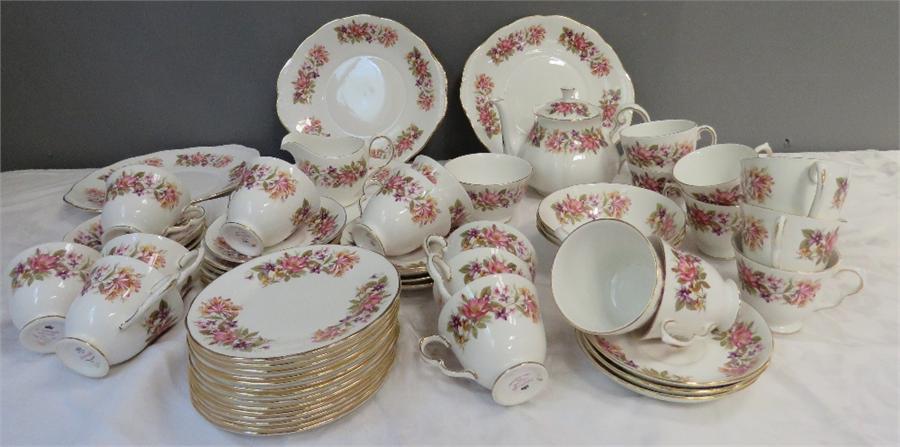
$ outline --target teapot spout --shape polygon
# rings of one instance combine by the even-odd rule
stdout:
[[[519,142],[515,129],[515,125],[513,122],[512,116],[507,110],[503,98],[492,98],[490,101],[496,110],[500,119],[501,129],[502,152],[509,155],[518,155]]]

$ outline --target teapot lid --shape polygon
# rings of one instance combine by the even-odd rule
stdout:
[[[562,94],[561,98],[551,101],[539,107],[535,113],[540,117],[556,120],[571,121],[577,121],[595,118],[602,113],[599,107],[584,101],[578,100],[575,88],[561,88]]]

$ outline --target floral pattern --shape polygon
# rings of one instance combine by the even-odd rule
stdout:
[[[653,234],[669,242],[673,241],[676,236],[678,236],[677,231],[673,215],[661,204],[657,203],[656,208],[648,217],[646,223],[651,227]]]
[[[133,194],[141,197],[147,194],[151,194],[163,209],[174,209],[178,203],[182,194],[174,184],[164,181],[161,176],[154,174],[149,174],[143,171],[139,171],[132,174],[125,172],[121,172],[119,176],[107,189],[107,198],[112,199],[129,194]]]
[[[131,162],[131,164],[140,164],[148,166],[163,167],[163,160],[158,157],[150,157],[136,162]],[[118,169],[121,169],[121,165],[119,168],[112,167],[107,169],[106,172],[98,176],[97,179],[104,182]]]
[[[310,249],[301,252],[284,252],[282,256],[273,261],[264,262],[257,265],[252,268],[246,279],[259,281],[263,287],[278,283],[288,282],[292,279],[304,277],[309,274],[324,274],[335,277],[341,277],[346,273],[352,270],[358,263],[360,259],[358,255],[351,250],[338,250],[330,248],[320,248],[316,250]]]
[[[211,346],[218,345],[240,351],[249,352],[258,349],[268,349],[272,340],[261,337],[258,332],[239,325],[238,317],[243,308],[235,303],[229,298],[224,298],[220,296],[215,296],[201,303],[199,311],[202,318],[194,322],[200,334],[206,336],[206,342]]]
[[[218,236],[215,240],[215,244],[218,250],[219,250],[229,259],[237,260],[243,262],[252,259],[252,257],[243,254],[237,251],[232,247],[227,242],[222,236]]]
[[[823,264],[827,264],[831,258],[837,245],[839,228],[836,228],[830,232],[817,229],[805,229],[801,230],[803,237],[797,252],[799,258],[815,261],[816,265]]]
[[[412,124],[398,135],[395,140],[394,149],[394,157],[399,158],[405,153],[413,149],[416,141],[422,136],[423,132],[417,125]],[[382,155],[374,154],[372,155],[380,158],[384,158]]]
[[[632,166],[644,168],[653,167],[665,167],[670,158],[673,151],[673,147],[669,145],[660,145],[656,144],[648,146],[643,145],[636,141],[635,144],[629,147],[624,151],[628,162]]]
[[[608,58],[602,54],[595,44],[586,38],[584,32],[578,33],[568,27],[564,27],[559,37],[558,42],[570,52],[579,56],[581,60],[589,63],[591,72],[594,76],[601,77],[607,76],[611,70],[611,64]]]
[[[459,268],[459,272],[463,275],[463,279],[466,284],[487,275],[508,273],[517,274],[524,277],[525,273],[519,270],[515,263],[511,262],[506,262],[494,253],[490,257],[483,259],[477,259],[465,264]]]
[[[495,86],[491,77],[482,73],[478,73],[475,79],[475,105],[478,112],[478,121],[488,138],[499,135],[501,131],[501,125],[498,114],[494,106],[491,102],[491,95]]]
[[[525,185],[516,187],[504,188],[497,190],[486,189],[479,191],[467,191],[470,198],[475,209],[482,211],[491,211],[503,208],[508,208],[518,203],[524,195],[526,187]]]
[[[709,283],[706,281],[707,275],[701,263],[701,259],[694,255],[672,249],[671,252],[676,260],[676,264],[671,268],[671,272],[677,275],[676,281],[680,285],[676,292],[676,299],[675,308],[677,312],[685,308],[691,311],[700,311],[705,310],[705,304],[707,295],[707,291],[710,287]]]
[[[467,342],[471,339],[477,339],[479,329],[486,329],[489,322],[502,320],[507,321],[517,311],[536,324],[540,317],[536,297],[529,288],[503,284],[492,287],[485,287],[474,297],[463,297],[463,302],[451,315],[447,324],[447,330],[452,333],[457,343],[464,349]]]
[[[308,52],[298,71],[296,80],[292,82],[294,88],[293,103],[307,104],[310,103],[316,88],[316,79],[320,77],[319,68],[329,62],[329,53],[323,45],[314,45]]]
[[[692,377],[679,375],[671,373],[666,370],[657,370],[652,368],[642,367],[632,360],[628,359],[621,347],[603,337],[598,336],[594,338],[606,357],[615,359],[631,368],[636,369],[643,375],[663,380],[682,383],[692,381]]]
[[[524,260],[529,265],[530,271],[530,275],[534,278],[535,272],[535,263],[531,256],[529,248],[525,241],[521,239],[516,235],[508,232],[500,228],[495,224],[491,224],[490,226],[469,228],[461,234],[460,247],[463,250],[485,247],[492,248],[500,248]]]
[[[604,217],[621,218],[629,211],[631,204],[631,199],[617,191],[585,194],[574,197],[568,194],[561,200],[552,204],[551,208],[555,213],[557,220],[564,224],[574,224],[586,220],[594,220]]]
[[[81,294],[83,295],[89,292],[97,292],[104,296],[105,301],[112,301],[119,299],[124,303],[132,294],[140,292],[142,285],[143,276],[135,271],[133,268],[128,266],[112,265],[105,264],[95,267],[91,272],[84,284]]]
[[[313,241],[316,243],[323,243],[330,242],[326,240],[330,235],[334,235],[337,229],[337,216],[331,213],[325,208],[320,208],[319,213],[309,222],[309,230],[313,237]]]
[[[365,160],[357,160],[347,164],[338,167],[332,166],[328,166],[324,169],[308,160],[303,160],[298,166],[301,171],[314,180],[317,185],[324,187],[333,188],[348,187],[353,185],[365,178],[368,173],[368,168]]]
[[[402,175],[398,169],[389,172],[385,171],[376,179],[383,185],[377,194],[382,195],[391,195],[396,202],[408,204],[412,221],[423,227],[434,222],[440,213],[436,199],[425,191],[424,187],[417,182],[413,177]]]
[[[691,204],[687,204],[687,213],[690,224],[694,230],[702,232],[711,232],[717,236],[721,236],[733,230],[738,223],[739,219],[737,215],[724,212],[717,212],[713,210],[706,210]]]
[[[429,164],[422,162],[417,160],[411,164],[414,169],[425,177],[433,184],[437,184],[438,180],[436,171],[434,167]]]
[[[380,306],[385,300],[390,298],[387,291],[388,281],[387,276],[379,274],[371,276],[367,282],[358,288],[356,296],[350,303],[348,314],[337,323],[322,329],[316,330],[312,337],[313,342],[323,342],[333,340],[348,332],[357,324],[367,323],[380,310]]]
[[[539,147],[544,146],[546,150],[552,153],[566,153],[581,154],[588,153],[597,154],[599,150],[607,146],[602,130],[603,129],[591,127],[586,129],[565,131],[558,129],[554,129],[549,131],[538,123],[534,123],[527,137],[532,146]]]
[[[615,123],[615,118],[621,99],[621,89],[611,89],[603,91],[599,104],[601,108],[603,116],[602,127],[612,127]]]
[[[246,170],[246,162],[241,161],[241,163],[231,168],[229,172],[229,184],[237,184],[242,181],[244,174]]]
[[[103,229],[99,219],[95,220],[97,221],[91,223],[86,230],[82,231],[80,229],[77,233],[72,240],[76,243],[87,246],[94,249],[99,249],[103,246],[102,239]]]
[[[419,91],[416,103],[422,111],[427,111],[431,109],[435,98],[433,81],[428,66],[429,62],[422,55],[418,48],[414,47],[406,56],[406,60],[410,71],[416,80],[415,85]]]
[[[751,215],[744,215],[741,233],[742,248],[745,250],[755,251],[761,249],[765,241],[768,237],[768,231],[761,220]]]
[[[148,316],[142,324],[146,331],[147,335],[145,339],[145,343],[150,343],[161,335],[169,328],[174,325],[178,318],[174,313],[169,305],[165,300],[161,300],[157,308],[152,312]]]
[[[198,166],[203,167],[211,166],[217,168],[222,168],[228,165],[233,161],[233,157],[229,155],[197,152],[193,154],[177,154],[175,164],[177,166],[194,167]]]
[[[14,291],[23,286],[30,286],[36,281],[42,281],[48,278],[54,277],[64,280],[73,277],[77,277],[84,281],[86,280],[93,261],[75,252],[67,252],[64,248],[50,252],[37,248],[33,254],[15,265],[11,270],[9,274],[11,288]]]
[[[691,195],[697,200],[706,203],[724,206],[732,206],[736,205],[744,199],[740,185],[736,185],[729,190],[723,190],[716,188],[713,192],[708,194],[700,193],[695,193]]]
[[[742,178],[742,187],[744,195],[757,202],[764,203],[768,197],[772,194],[772,189],[775,181],[765,168],[754,167],[744,171]]]
[[[385,25],[378,25],[365,22],[358,23],[354,20],[349,24],[344,24],[334,28],[337,34],[338,43],[347,44],[354,44],[363,42],[370,43],[376,42],[386,48],[392,47],[398,40],[398,33],[392,28]]]
[[[546,31],[544,27],[540,25],[533,25],[524,29],[509,33],[507,36],[498,38],[497,43],[486,52],[486,54],[496,66],[507,60],[517,52],[523,51],[526,46],[537,46],[542,43],[546,35]]]
[[[838,209],[842,208],[847,196],[849,186],[849,182],[848,178],[844,177],[837,177],[836,180],[837,188],[833,196],[832,201],[832,208]]]
[[[300,207],[292,214],[291,219],[291,223],[296,227],[306,222],[311,212],[311,206],[308,200],[304,199]]]
[[[86,200],[94,205],[101,206],[105,203],[106,199],[106,191],[99,188],[94,188],[93,187],[85,189]]]
[[[320,119],[312,116],[301,121],[299,132],[308,135],[329,137],[332,135],[323,130],[323,125]]]
[[[556,115],[557,116],[567,117],[570,115],[574,115],[582,117],[586,117],[590,114],[586,104],[578,102],[561,101],[557,101],[549,104],[545,110],[545,114],[552,116]]]
[[[729,350],[728,359],[725,364],[719,367],[719,371],[730,377],[739,377],[749,372],[758,362],[759,354],[765,350],[761,337],[755,333],[752,322],[736,322],[728,331],[717,329],[712,330],[712,338],[719,342],[721,346]]]
[[[109,255],[127,256],[141,261],[156,269],[160,269],[166,267],[166,257],[167,251],[150,244],[138,244],[132,245],[124,243],[113,247],[108,252]]]
[[[788,281],[773,275],[768,275],[761,271],[756,271],[741,260],[737,260],[738,273],[742,289],[749,293],[757,295],[767,303],[782,302],[801,308],[811,303],[815,298],[822,285],[819,281],[811,280]]]
[[[243,179],[241,184],[243,188],[250,190],[259,189],[267,193],[270,199],[284,201],[296,193],[297,185],[297,180],[292,177],[290,173],[267,165],[259,164],[255,164],[244,171]]]
[[[461,200],[457,199],[454,203],[449,209],[451,216],[451,231],[456,228],[464,224],[468,221],[468,213],[465,206]]]
[[[655,177],[648,173],[639,173],[631,172],[632,185],[662,194],[666,185],[668,182],[665,176]]]

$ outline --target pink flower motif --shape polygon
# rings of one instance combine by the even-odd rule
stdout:
[[[761,220],[749,215],[744,215],[743,220],[743,224],[741,232],[742,242],[742,249],[753,251],[761,249],[768,236],[768,232]]]
[[[774,179],[770,176],[765,168],[761,168],[753,167],[743,173],[742,178],[742,186],[744,195],[758,203],[765,203],[766,199],[771,195],[774,184]]]
[[[753,333],[748,326],[738,323],[732,327],[729,336],[730,341],[733,346],[737,348],[742,348],[753,342]]]

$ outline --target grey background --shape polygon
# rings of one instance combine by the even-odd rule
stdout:
[[[0,151],[1,169],[98,167],[126,157],[164,149],[237,142],[275,155],[284,130],[276,118],[274,85],[281,66],[303,39],[331,19],[365,12],[398,20],[426,41],[446,69],[450,88],[447,116],[424,152],[440,159],[482,150],[460,106],[458,91],[463,67],[470,52],[497,29],[521,17],[534,14],[563,14],[594,27],[618,54],[635,85],[637,100],[656,118],[683,117],[715,126],[722,142],[754,144],[769,140],[777,150],[838,150],[898,147],[898,110],[898,3],[820,2],[428,2],[204,3],[1,3],[2,24],[2,139]]]

